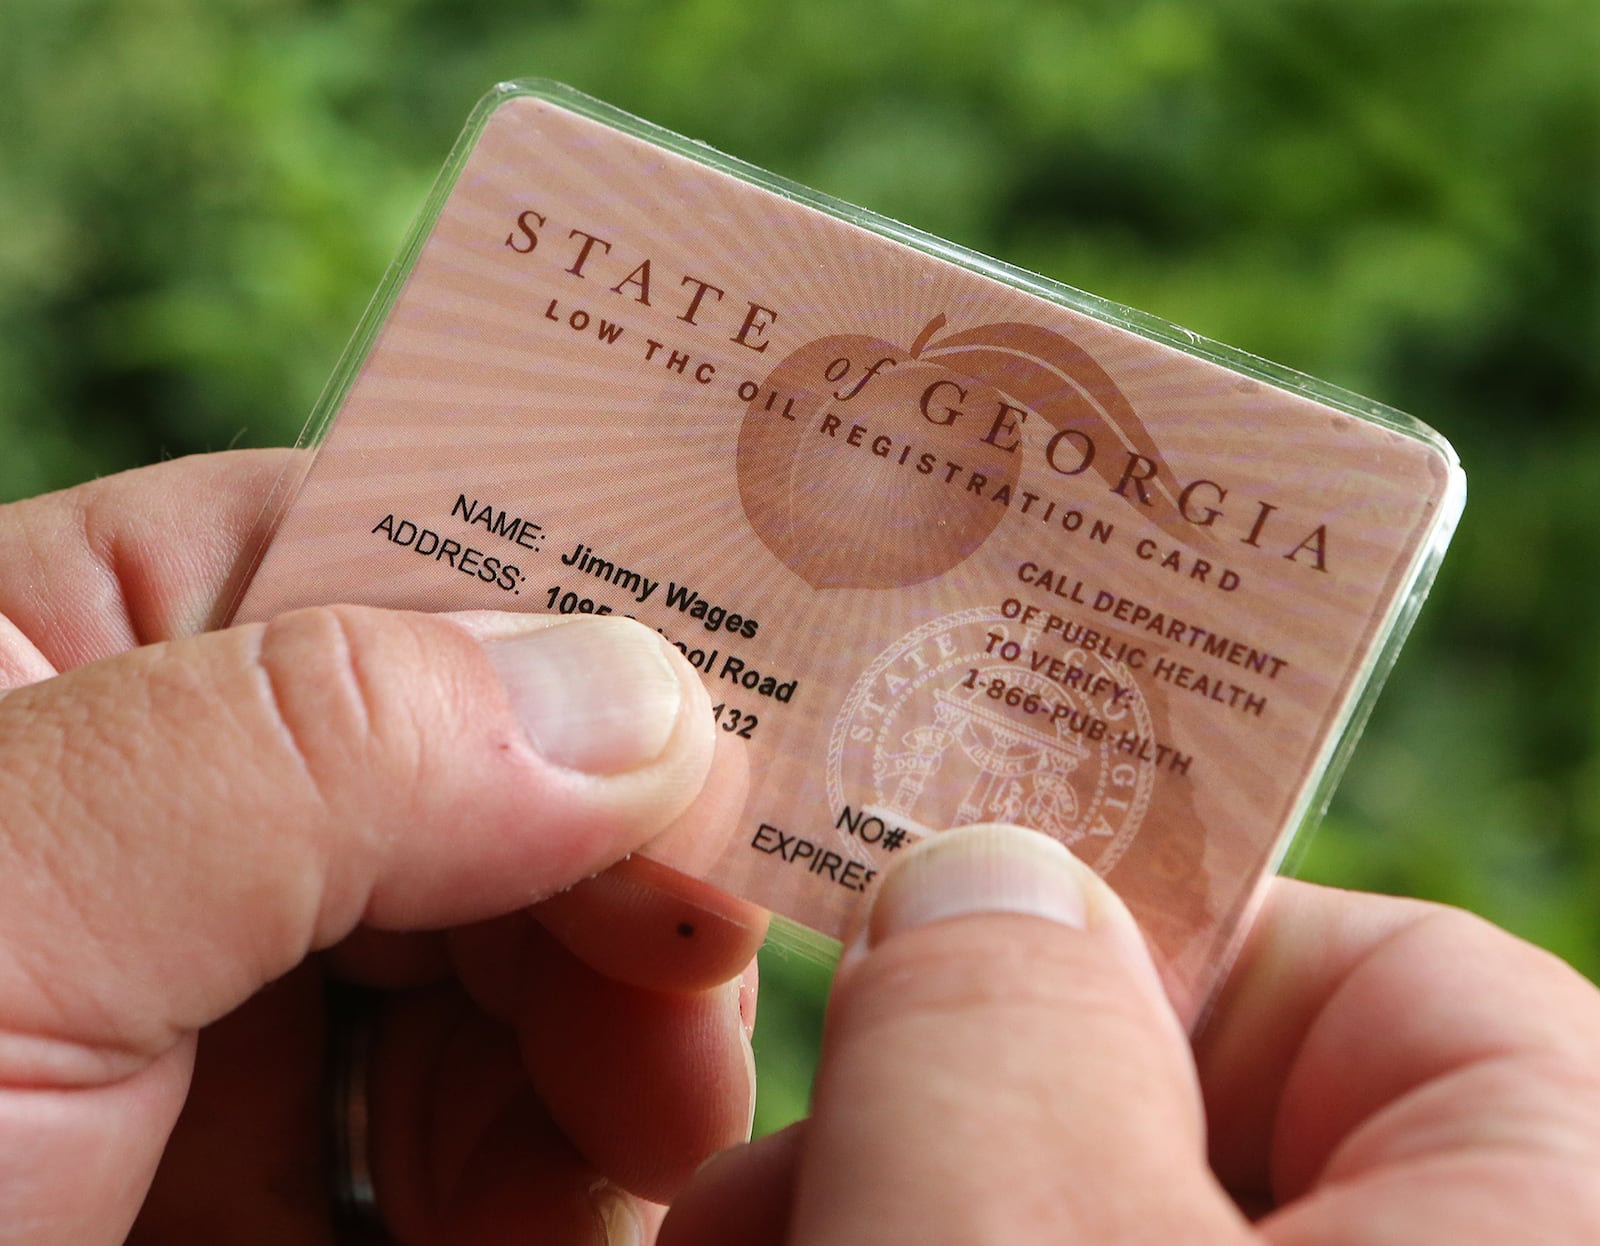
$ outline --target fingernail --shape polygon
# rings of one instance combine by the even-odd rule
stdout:
[[[1128,966],[1155,999],[1166,999],[1160,976],[1136,922],[1115,892],[1088,866],[1057,841],[1039,833],[1013,826],[996,824],[961,827],[926,838],[905,853],[883,881],[858,933],[848,944],[840,968],[844,971],[893,934],[939,921],[981,914],[1023,914],[1093,934]]]
[[[1092,872],[1057,841],[1038,833],[1007,826],[987,825],[958,828],[929,837],[910,850],[883,881],[859,940],[865,950],[900,931],[948,919],[977,914],[1016,913],[1038,917],[1081,930],[1089,926],[1089,900],[1085,889],[1092,885]]]
[[[759,961],[753,958],[739,977],[739,1007],[742,1030],[747,1038],[753,1038],[757,1018],[759,994]]]
[[[749,1141],[753,1133],[757,1095],[757,1070],[752,1041],[753,1025],[746,1024],[746,1006],[744,1001],[747,989],[742,977],[729,983],[727,989],[730,1009],[733,1015],[734,1029],[745,1066],[748,1094],[744,1140]]]
[[[676,725],[684,695],[680,676],[660,637],[640,625],[621,619],[592,618],[486,640],[485,647],[510,697],[513,710],[540,755],[557,766],[598,776],[623,773],[656,761],[664,751]]]
[[[1087,865],[1054,839],[1019,827],[995,824],[963,827],[933,835],[906,851],[880,884],[872,906],[840,959],[840,973],[849,972],[869,951],[897,933],[941,921],[977,915],[1022,914],[1086,932],[1129,969],[1135,982],[1177,1023],[1168,1006],[1165,985],[1137,922],[1113,889]]]
[[[602,1181],[591,1189],[591,1202],[601,1225],[602,1241],[608,1246],[644,1246],[645,1237],[644,1226],[631,1196],[610,1182]]]

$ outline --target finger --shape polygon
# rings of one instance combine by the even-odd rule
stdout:
[[[659,991],[629,985],[605,975],[578,959],[525,912],[451,932],[450,955],[464,989],[483,1012],[518,1029],[529,1078],[581,1152],[602,1172],[643,1197],[668,1200],[706,1158],[723,1147],[748,1138],[754,1105],[754,1064],[749,1042],[755,1019],[756,968],[753,958],[742,975],[702,991]]]
[[[1396,932],[1424,917],[1432,907],[1409,899],[1384,899],[1368,904],[1364,898],[1288,880],[1274,880],[1204,1028],[1196,1035],[1195,1050],[1208,1116],[1211,1161],[1219,1176],[1240,1201],[1265,1209],[1273,1204],[1271,1148],[1277,1111],[1289,1069],[1314,1018],[1353,967]]]
[[[330,1246],[326,1106],[320,1089],[325,1050],[323,981],[310,965],[269,986],[206,1032],[198,1045],[192,1084],[127,1246],[166,1246],[178,1242],[202,1242],[225,1246],[269,1246],[290,1241],[300,1246]]]
[[[0,1242],[12,1246],[108,1246],[123,1242],[155,1172],[163,1144],[189,1085],[194,1045],[191,1040],[179,1043],[155,1061],[87,1096],[82,1090],[63,1093],[49,1087],[0,1083]]]
[[[444,1220],[444,1228],[435,1235],[414,1240],[414,1246],[523,1246],[530,1241],[546,1241],[567,1246],[644,1246],[648,1209],[629,1193],[600,1178],[548,1120],[541,1122],[531,1110],[512,1110],[495,1122],[467,1167]],[[534,1102],[529,1095],[521,1106],[532,1109]]]
[[[1563,963],[1457,910],[1296,884],[1279,884],[1267,903],[1199,1047],[1207,1099],[1214,1104],[1213,1155],[1224,1177],[1287,1208],[1262,1224],[1276,1242],[1371,1241],[1380,1226],[1404,1239],[1453,1241],[1564,1240],[1579,1224],[1600,1235],[1600,1203],[1592,1180],[1600,1145],[1600,993]]]
[[[799,1168],[791,1240],[799,1246],[910,1241],[1234,1242],[1247,1231],[1205,1168],[1200,1104],[1186,1041],[1130,916],[1108,887],[1054,841],[1013,827],[972,827],[933,837],[911,852],[881,884],[858,949],[849,957],[831,1002],[812,1118]]]
[[[428,928],[508,910],[598,870],[646,839],[690,800],[703,776],[711,743],[699,680],[652,633],[619,619],[560,624],[509,616],[504,634],[482,645],[450,621],[341,607],[298,612],[272,623],[139,650],[0,699],[0,874],[10,882],[0,937],[15,953],[0,979],[0,1016],[11,1032],[150,1051],[218,1017],[314,949],[339,940],[361,920],[383,928]],[[55,1002],[28,986],[31,981],[73,980],[72,999]]]
[[[765,936],[768,918],[765,911],[637,855],[542,902],[531,911],[539,923],[588,966],[619,981],[657,990],[690,991],[710,988],[737,976],[756,954]]]
[[[52,1131],[39,1131],[7,1190],[43,1189],[38,1173],[76,1168],[76,1125],[102,1111],[96,1096],[69,1092],[127,1080],[292,967],[311,949],[336,942],[362,921],[383,928],[432,928],[515,909],[596,871],[648,840],[692,800],[710,763],[712,727],[704,690],[688,665],[646,628],[613,618],[556,623],[519,616],[464,625],[431,617],[338,607],[299,612],[269,623],[137,650],[0,697],[0,950],[0,1086],[63,1092]],[[167,1094],[124,1139],[123,1172],[148,1171],[176,1104]],[[0,1097],[0,1135],[10,1128],[8,1113],[32,1111],[19,1096]],[[76,1191],[74,1208],[91,1205],[95,1190]],[[44,1222],[62,1206],[25,1208]],[[102,1190],[120,1208],[127,1191]]]
[[[793,1203],[795,1171],[807,1124],[803,1121],[751,1143],[726,1150],[706,1164],[674,1201],[657,1240],[657,1246],[784,1246]]]
[[[739,979],[699,992],[657,992],[624,985],[587,967],[537,926],[529,925],[524,953],[522,997],[515,1022],[529,1078],[556,1122],[585,1158],[618,1184],[647,1199],[668,1202],[706,1159],[721,1149],[749,1138],[755,1099],[755,1068],[742,1008],[743,985]]]
[[[597,877],[624,870],[626,881],[563,916],[580,930],[580,937],[556,941],[591,969],[621,984],[658,992],[679,993],[705,991],[739,978],[741,1011],[747,1035],[754,1029],[757,1000],[757,939],[748,922],[732,918],[742,902],[706,895],[706,907],[693,906],[628,872],[636,857]],[[448,964],[477,1005],[489,1015],[509,1022],[518,1015],[525,992],[524,960],[530,923],[551,934],[543,916],[548,901],[521,912],[451,930],[443,941]],[[364,980],[428,966],[426,949],[382,949],[387,959],[365,956],[356,966]],[[600,955],[573,953],[571,943],[598,946]],[[625,897],[637,888],[639,913],[624,909]],[[704,932],[705,946],[681,950],[675,945],[695,942]],[[603,931],[606,921],[614,921],[623,929],[615,935]],[[766,913],[757,909],[752,920],[765,923]],[[637,966],[624,963],[630,953],[640,962]],[[653,867],[642,879],[654,880]]]
[[[577,958],[524,912],[451,932],[450,953],[462,986],[484,1014],[517,1026],[530,1078],[584,1155],[620,1185],[651,1198],[668,1199],[712,1152],[749,1136],[754,1102],[754,1063],[749,1041],[754,1028],[758,971],[754,957],[737,977],[705,990],[668,992],[631,986],[598,972]]]
[[[698,991],[720,984],[740,974],[751,963],[766,931],[768,913],[643,856],[634,856],[539,903],[527,913],[589,967],[620,982],[660,991]],[[522,938],[517,921],[483,923],[451,932],[449,947],[452,964],[478,1004],[493,1016],[510,1019],[523,992],[513,950],[506,945]],[[721,843],[743,806],[747,773],[743,749],[719,732],[712,773],[702,791],[669,831],[682,842],[693,835],[709,844]],[[364,971],[383,967],[363,964]]]
[[[124,473],[0,509],[0,618],[11,620],[12,634],[0,623],[0,688],[28,683],[138,645],[196,633],[221,623],[216,613],[231,600],[234,579],[244,571],[242,556],[264,533],[266,499],[287,466],[308,457],[281,449],[195,456]]]
[[[394,1241],[410,1246],[497,1246],[537,1239],[583,1246],[617,1246],[636,1241],[647,1209],[603,1177],[572,1147],[528,1088],[512,1030],[482,1018],[456,990],[444,988],[390,999],[378,1027],[372,1070],[373,1169],[381,1213]]]

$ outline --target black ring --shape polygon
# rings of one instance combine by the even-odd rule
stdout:
[[[327,991],[327,1057],[330,1153],[328,1171],[335,1223],[349,1234],[348,1241],[381,1240],[370,1237],[381,1225],[370,1159],[370,1115],[368,1089],[377,992],[330,982]]]

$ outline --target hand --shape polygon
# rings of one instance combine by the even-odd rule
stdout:
[[[1600,993],[1562,963],[1457,910],[1276,881],[1226,988],[1192,1052],[1165,1002],[1132,920],[1105,884],[1051,841],[1009,827],[953,831],[920,845],[885,879],[864,933],[835,986],[811,1120],[713,1161],[673,1205],[658,1246],[829,1246],[1050,1243],[1318,1246],[1504,1246],[1508,1242],[1595,1243],[1600,1233]]]
[[[710,1153],[748,1136],[753,1088],[747,1033],[754,987],[739,980],[763,934],[760,913],[665,882],[638,860],[599,874],[676,819],[716,830],[743,775],[715,733],[700,680],[653,632],[625,621],[484,615],[453,619],[337,607],[204,635],[285,457],[255,453],[182,460],[7,508],[0,515],[0,1242],[91,1244],[133,1242],[331,1243],[323,1072],[325,977],[383,988],[371,1061],[372,1157],[380,1209],[396,1242],[624,1242],[649,1232],[652,1200],[668,1199]]]

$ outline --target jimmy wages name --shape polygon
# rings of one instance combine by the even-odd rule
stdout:
[[[698,621],[710,632],[723,631],[755,639],[759,626],[758,621],[710,602],[689,587],[668,581],[664,595],[665,604]],[[630,593],[638,603],[645,604],[663,583],[601,557],[591,546],[580,542],[574,549],[561,557],[559,562]]]

